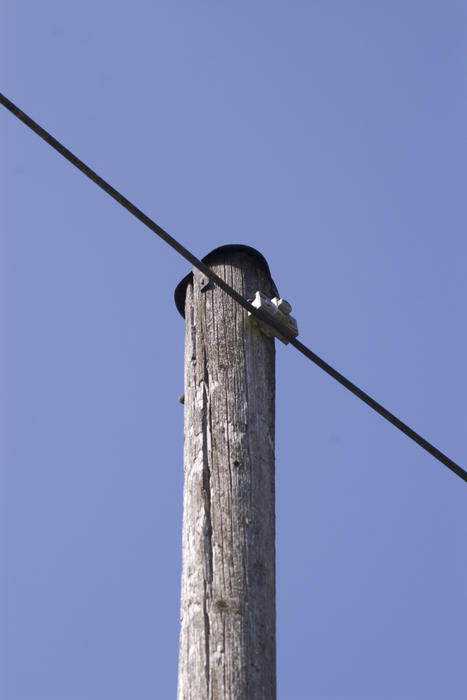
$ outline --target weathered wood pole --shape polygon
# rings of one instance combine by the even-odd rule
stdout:
[[[182,573],[178,700],[274,700],[276,695],[275,642],[275,542],[274,467],[275,367],[274,339],[264,335],[243,309],[221,290],[192,273],[177,287],[178,305],[186,318],[184,424],[185,437],[184,462],[183,569]],[[251,298],[259,289],[270,297],[276,293],[266,261],[258,252],[245,246],[225,246],[210,253],[203,261],[244,297]]]

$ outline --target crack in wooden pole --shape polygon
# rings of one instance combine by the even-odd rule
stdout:
[[[183,555],[178,691],[178,700],[274,700],[276,696],[275,643],[275,530],[274,473],[275,353],[273,338],[265,336],[243,308],[221,290],[194,275],[184,284],[186,331],[185,341],[184,456],[185,484],[184,488]],[[243,246],[226,246],[208,255],[210,268],[244,297],[251,298],[258,289],[271,297],[276,293],[267,264],[261,256]]]

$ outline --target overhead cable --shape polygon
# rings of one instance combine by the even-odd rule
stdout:
[[[284,326],[260,308],[256,308],[240,294],[233,289],[205,264],[120,193],[6,97],[0,92],[0,103],[83,173],[151,230],[216,284],[254,317],[270,326],[288,340],[295,348],[388,421],[401,431],[461,478],[467,482],[467,471],[461,467],[348,379],[294,337],[287,334]]]

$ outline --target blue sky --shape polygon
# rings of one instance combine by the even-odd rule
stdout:
[[[291,301],[302,341],[466,468],[466,335],[467,5],[457,0],[241,2],[5,0],[1,13],[2,91],[199,257],[225,243],[246,243],[263,252],[282,296]],[[173,303],[173,289],[190,266],[4,110],[0,111],[2,147],[3,413],[1,599],[3,700],[170,700],[176,691],[181,555],[183,409],[176,399],[183,390],[183,322]],[[278,687],[280,700],[462,700],[467,683],[465,657],[467,584],[465,484],[295,351],[277,345],[277,547]]]

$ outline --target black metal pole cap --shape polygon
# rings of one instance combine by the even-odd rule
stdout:
[[[238,252],[246,253],[256,260],[257,263],[261,265],[268,275],[270,279],[275,295],[279,296],[277,289],[272,279],[269,267],[267,262],[263,255],[255,249],[249,246],[241,244],[228,244],[214,249],[201,259],[203,263],[208,264],[216,257],[220,255]],[[185,318],[185,302],[187,286],[192,282],[193,274],[193,270],[180,281],[175,290],[174,297],[176,306],[180,314]]]

